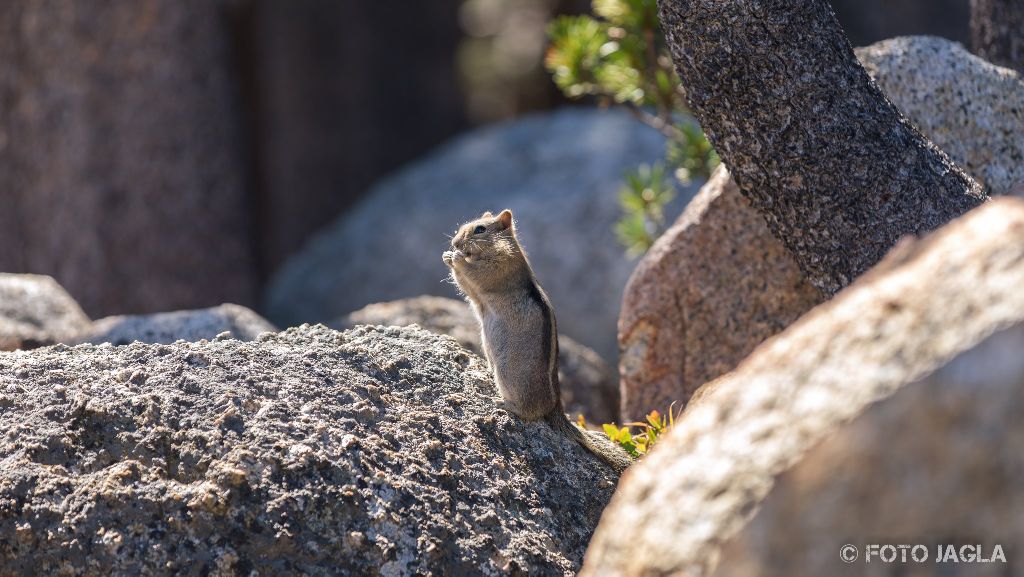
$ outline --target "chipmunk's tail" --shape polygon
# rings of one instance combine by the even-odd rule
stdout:
[[[557,431],[561,432],[577,442],[589,451],[604,461],[618,473],[621,473],[634,462],[633,458],[624,450],[601,433],[581,429],[567,419],[560,402],[552,411],[545,416],[545,420]]]

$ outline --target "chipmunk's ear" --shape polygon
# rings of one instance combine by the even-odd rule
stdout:
[[[513,216],[511,210],[505,209],[498,215],[498,219],[500,223],[502,229],[507,229],[512,227],[513,221]]]

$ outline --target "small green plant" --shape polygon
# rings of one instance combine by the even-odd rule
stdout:
[[[694,176],[707,177],[718,163],[718,157],[697,124],[688,113],[684,94],[659,28],[657,0],[592,0],[594,16],[565,16],[555,19],[549,26],[550,47],[544,62],[556,85],[570,98],[593,97],[603,106],[622,106],[642,122],[660,131],[667,139],[666,161],[664,165],[641,166],[625,175],[627,183],[620,196],[623,215],[616,228],[618,238],[632,255],[644,253],[665,229],[664,206],[675,196],[672,181],[664,176],[669,170],[680,183],[687,184]]]
[[[617,443],[633,457],[639,457],[648,453],[662,436],[673,428],[677,415],[673,411],[674,403],[664,416],[656,410],[651,411],[646,417],[645,422],[637,422],[625,423],[621,428],[613,424],[604,424],[603,429],[608,438]],[[637,432],[633,433],[632,428],[639,428]]]
[[[626,184],[620,192],[619,201],[624,210],[624,214],[616,224],[615,229],[617,237],[631,255],[639,255],[646,251],[660,234],[665,225],[664,208],[676,195],[670,179],[665,175],[665,167],[663,163],[657,163],[653,165],[642,165],[626,175]]]

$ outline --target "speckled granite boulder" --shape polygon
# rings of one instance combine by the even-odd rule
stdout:
[[[0,352],[18,349],[29,349],[64,341],[89,326],[90,320],[75,300],[50,276],[0,273]]]
[[[680,218],[639,263],[626,287],[618,330],[623,416],[633,418],[655,408],[663,410],[669,403],[685,404],[699,387],[731,369],[760,343],[792,322],[822,299],[805,280],[779,241],[769,233],[762,217],[748,205],[724,171],[709,181]],[[860,59],[888,96],[928,137],[995,194],[1024,193],[1024,83],[1016,73],[992,65],[971,55],[955,42],[929,37],[906,37],[881,42],[856,51]]]
[[[721,166],[696,196],[676,223],[660,237],[640,262],[626,287],[619,324],[622,413],[625,420],[636,420],[655,409],[664,412],[674,403],[680,409],[698,387],[730,370],[764,340],[780,331],[824,298],[805,280],[794,259],[769,231],[762,216],[750,207],[726,169]]]
[[[69,344],[85,343],[122,345],[137,342],[156,344],[169,344],[178,340],[193,341],[211,339],[227,331],[232,338],[245,341],[252,340],[263,332],[276,332],[277,328],[249,308],[233,304],[224,304],[213,308],[140,315],[114,316],[95,321],[89,329],[76,336]]]
[[[413,298],[369,305],[330,324],[333,328],[346,329],[359,325],[383,325],[402,326],[415,324],[430,331],[451,336],[468,349],[482,356],[479,325],[468,305],[463,301],[441,297],[422,296]],[[592,424],[619,422],[619,385],[617,376],[596,353],[564,335],[559,335],[559,376],[564,409],[574,421],[580,413]]]
[[[341,333],[322,327],[302,326],[247,342],[223,339],[200,343],[61,346],[0,356],[0,575],[134,576],[139,575],[427,575],[572,575],[578,569],[587,543],[617,478],[602,462],[543,423],[524,423],[496,407],[496,391],[483,363],[451,339],[414,328],[363,328]]]
[[[918,525],[898,524],[902,536],[939,540],[947,536],[928,532],[943,513],[966,528],[1008,531],[994,536],[1018,544],[1024,541],[1024,507],[1017,482],[1002,484],[1019,476],[1020,399],[1001,407],[1001,400],[1020,397],[1020,339],[999,336],[1024,324],[1024,200],[1002,197],[966,214],[920,241],[899,245],[881,263],[832,300],[815,308],[783,332],[764,343],[689,410],[653,451],[629,471],[606,512],[587,553],[583,576],[710,575],[721,557],[721,545],[741,531],[755,544],[783,531],[786,549],[768,554],[765,545],[754,545],[756,575],[841,575],[841,539],[882,539],[902,510],[894,496],[919,492],[907,515],[922,521]],[[853,456],[870,425],[879,424],[877,451],[893,450],[884,458],[853,457],[863,470],[824,466],[829,462],[821,456],[816,468],[838,491],[801,491],[800,469],[780,485],[792,497],[791,507],[802,510],[800,519],[819,519],[820,525],[789,525],[781,515],[762,525],[748,525],[780,475],[800,464],[820,442],[835,443],[840,454]],[[802,573],[786,573],[773,564],[781,559],[816,554],[828,557]],[[883,496],[842,489],[843,477],[856,474],[865,483],[846,487],[879,487],[891,492]],[[832,544],[821,549],[803,550],[790,532]],[[979,477],[926,481],[929,474],[956,475],[971,470]],[[948,500],[950,487],[963,486],[962,500]],[[985,353],[991,338],[999,338],[995,356]],[[902,454],[899,448],[928,447],[924,453]],[[876,519],[869,514],[886,504],[892,509]],[[958,404],[973,394],[989,394],[989,398]],[[845,534],[847,527],[863,527],[864,534]],[[630,539],[622,539],[622,527],[630,527]],[[930,506],[934,514],[917,514]],[[915,386],[930,374],[936,378]]]
[[[456,297],[455,288],[443,281],[449,272],[439,259],[457,225],[486,212],[510,208],[516,213],[518,234],[557,313],[560,331],[613,362],[617,354],[615,327],[623,289],[635,262],[627,258],[613,231],[621,213],[618,196],[625,172],[643,163],[665,158],[665,138],[622,111],[570,108],[477,129],[458,138],[378,184],[363,203],[343,215],[275,273],[266,295],[264,310],[269,319],[282,327],[302,322],[327,322],[372,303],[424,295]],[[697,187],[682,192],[666,213],[674,218]]]
[[[873,575],[893,577],[957,574],[973,577],[1002,577],[1018,573],[1020,544],[1024,543],[1024,501],[1019,472],[1024,470],[1024,453],[1018,446],[1024,436],[1024,354],[1024,322],[1000,331],[921,381],[907,386],[883,402],[867,407],[863,414],[815,447],[795,467],[779,476],[752,521],[724,545],[716,577],[806,577],[863,575],[869,562]],[[878,555],[866,562],[867,544],[920,544],[927,548],[927,561],[884,564]],[[1006,562],[958,563],[961,572],[953,571],[954,563],[937,561],[937,545],[955,545],[959,557],[961,545],[981,545],[986,558],[993,558],[995,544],[1002,547]],[[849,543],[860,551],[855,563],[847,564],[840,557],[840,550]]]
[[[858,58],[885,93],[917,127],[992,194],[1009,194],[1017,186],[1024,185],[1024,81],[1017,72],[994,65],[970,53],[960,44],[939,37],[911,36],[883,41],[857,50]]]

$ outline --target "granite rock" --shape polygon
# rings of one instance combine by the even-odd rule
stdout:
[[[817,290],[806,282],[795,261],[769,231],[761,215],[750,207],[725,168],[721,166],[695,197],[675,224],[661,236],[640,262],[626,288],[619,322],[621,411],[626,420],[640,419],[651,410],[666,411],[674,402],[681,409],[699,386],[731,370],[763,340],[777,333],[824,299]]]
[[[918,128],[992,194],[1008,194],[1024,183],[1024,82],[1018,72],[994,65],[970,53],[959,44],[942,38],[922,36],[912,36],[887,40],[857,50],[857,57],[883,91]]]
[[[245,341],[253,340],[260,334],[266,332],[277,332],[277,328],[249,308],[233,304],[224,304],[213,308],[138,315],[112,316],[95,321],[87,330],[77,335],[69,344],[91,343],[96,344],[107,343],[122,345],[137,342],[156,344],[168,344],[180,340],[190,341],[209,340],[227,332],[229,337]]]
[[[987,201],[984,189],[912,125],[859,64],[828,0],[731,0],[723,3],[705,0],[659,0],[658,5],[662,29],[690,109],[752,207],[763,215],[771,232],[788,248],[809,282],[829,298],[879,262],[903,236],[928,233]]]
[[[639,263],[626,287],[619,323],[620,369],[624,417],[635,417],[652,409],[685,404],[700,386],[729,371],[762,341],[785,327],[823,299],[803,278],[791,256],[768,231],[763,219],[742,197],[723,169],[706,185],[683,214]],[[994,194],[1024,193],[1024,85],[1016,73],[992,65],[971,55],[956,43],[933,37],[904,37],[877,43],[857,51],[859,59],[886,94],[929,138]]]
[[[88,327],[90,320],[75,300],[50,276],[0,273],[0,352],[18,349],[28,349],[62,342]]]
[[[422,296],[413,298],[369,305],[331,323],[332,328],[346,329],[361,325],[382,325],[401,326],[414,324],[431,331],[453,337],[463,346],[482,357],[479,324],[466,302],[442,297]],[[595,352],[563,335],[559,335],[559,376],[563,406],[572,420],[582,413],[590,423],[599,424],[619,421],[619,389],[617,376]]]
[[[589,547],[582,576],[683,575],[695,577],[710,575],[721,557],[721,545],[745,528],[782,474],[803,462],[814,447],[828,438],[846,440],[849,422],[874,410],[905,411],[907,403],[892,394],[912,395],[923,411],[957,410],[944,402],[964,396],[963,389],[945,387],[942,366],[957,374],[954,359],[974,351],[992,335],[1024,323],[1024,200],[1004,198],[992,201],[921,240],[901,243],[883,262],[829,302],[819,305],[783,332],[765,342],[684,415],[670,434],[625,476]],[[913,441],[935,431],[930,448],[950,456],[973,454],[971,448],[950,448],[946,444],[989,434],[988,445],[1004,443],[996,453],[979,457],[981,465],[963,463],[968,471],[985,471],[987,467],[1007,467],[995,481],[1013,476],[1019,456],[1004,459],[1019,431],[1019,402],[998,411],[1000,398],[1019,393],[1021,374],[1007,376],[1015,389],[963,406],[973,432],[960,436],[956,419],[947,437],[925,418],[919,433],[913,420],[896,426],[892,416],[876,421],[895,438],[880,436],[888,446],[913,446]],[[1019,500],[996,486],[970,526],[981,527],[989,513],[1017,518],[1006,539],[1021,541]],[[893,482],[929,474],[927,455],[901,461],[896,453],[861,473],[882,485],[897,466],[906,468]],[[976,378],[998,383],[1000,367],[1018,367],[1019,347],[1002,348],[1003,363],[975,362],[976,372],[957,375],[967,383]],[[935,510],[951,506],[938,489],[919,497]],[[910,386],[933,373],[938,384],[916,392]],[[823,470],[828,482],[841,486],[840,470]],[[841,537],[841,522],[834,519],[825,537]],[[809,502],[800,494],[799,507],[816,502],[828,507],[828,494]],[[837,492],[854,511],[858,497]],[[827,510],[808,509],[804,514],[829,519]],[[630,527],[630,539],[621,539],[621,527]],[[917,528],[923,531],[939,525],[922,522]],[[954,486],[957,480],[942,479],[943,486]],[[838,559],[838,548],[823,552]],[[752,540],[765,535],[751,528]],[[973,514],[966,507],[955,514]]]
[[[862,575],[867,562],[873,566],[872,576],[919,577],[942,574],[954,563],[937,561],[939,546],[954,545],[958,558],[963,545],[981,545],[984,557],[992,559],[999,544],[1007,562],[959,563],[960,570],[974,577],[1001,577],[1015,573],[1024,536],[1024,495],[1020,490],[1019,471],[1024,470],[1024,454],[1018,449],[1024,440],[1024,355],[1024,322],[993,335],[922,380],[906,386],[884,402],[867,407],[860,416],[840,428],[805,455],[798,465],[779,476],[752,521],[725,544],[715,575],[722,577],[815,577],[823,575]],[[912,551],[919,561],[884,563],[880,551],[866,561],[869,545],[924,545],[924,551]],[[854,564],[844,563],[838,552],[849,543],[860,552]]]
[[[162,575],[454,575],[571,575],[578,571],[586,545],[618,479],[601,461],[542,422],[524,423],[496,406],[496,390],[483,362],[449,338],[413,328],[364,327],[341,333],[322,327],[302,326],[247,342],[225,339],[197,343],[59,346],[0,356],[0,576],[34,574],[97,576]]]

